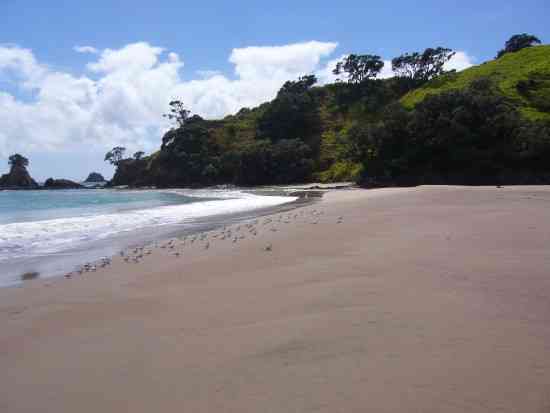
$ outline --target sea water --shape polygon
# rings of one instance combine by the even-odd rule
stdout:
[[[195,227],[199,224],[214,220],[218,217],[250,212],[291,202],[297,198],[286,196],[268,196],[241,190],[206,189],[200,190],[137,190],[91,189],[80,190],[0,191],[0,286],[10,285],[18,282],[23,272],[36,271],[44,276],[70,270],[84,259],[96,259],[103,255],[115,253],[116,249],[124,248],[138,241],[146,242],[178,230]]]

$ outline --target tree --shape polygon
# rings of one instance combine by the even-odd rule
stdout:
[[[109,162],[113,165],[118,166],[122,159],[123,159],[124,153],[126,150],[126,148],[118,146],[116,147],[115,147],[110,151],[106,153],[104,160]]]
[[[537,44],[541,44],[541,42],[536,36],[525,33],[512,36],[505,44],[505,48],[499,51],[497,55],[497,59],[508,53],[516,52],[522,49],[533,46]]]
[[[246,145],[241,149],[240,156],[240,169],[237,183],[244,185],[281,184],[287,184],[293,182],[308,180],[313,170],[313,163],[311,150],[308,145],[298,139],[294,139],[288,140],[284,139],[275,143],[265,140],[258,140]]]
[[[268,139],[274,142],[284,139],[290,139],[299,138],[307,142],[310,137],[318,136],[319,122],[318,104],[316,92],[310,88],[318,81],[314,75],[302,76],[296,81],[287,81],[282,87],[273,101],[266,105],[266,108],[257,121],[257,139]]]
[[[9,164],[12,168],[17,167],[27,167],[29,163],[29,160],[25,157],[19,154],[14,154],[9,157],[9,161],[8,162]]]
[[[507,174],[519,176],[523,174],[521,162],[528,166],[524,169],[532,172],[535,161],[543,168],[539,158],[534,160],[532,148],[539,154],[544,154],[543,150],[550,147],[545,139],[532,139],[546,134],[542,125],[537,129],[523,129],[523,136],[519,135],[522,123],[519,112],[483,78],[472,83],[468,88],[429,95],[410,112],[396,104],[388,106],[379,122],[348,131],[348,139],[363,163],[366,181],[372,184],[403,184],[440,183],[479,184],[495,183]],[[521,147],[526,159],[519,159]]]
[[[151,158],[150,168],[153,172],[153,183],[162,186],[193,185],[213,183],[217,178],[217,173],[221,151],[219,145],[209,127],[211,122],[194,115],[188,119],[184,128],[172,129],[164,135],[160,152]],[[212,168],[207,167],[212,164]]]
[[[307,75],[299,77],[297,81],[289,81],[285,82],[279,91],[276,97],[292,94],[300,94],[305,93],[313,86],[317,83],[317,79],[315,75]]]
[[[367,54],[368,55],[360,55],[350,54],[343,60],[337,63],[333,73],[337,76],[346,72],[349,83],[360,83],[367,79],[376,78],[384,66],[384,62],[381,60],[380,56]]]
[[[142,151],[138,151],[134,153],[133,158],[136,160],[141,160],[143,156],[145,153]]]
[[[176,125],[180,128],[184,127],[189,117],[191,112],[185,108],[184,103],[179,100],[174,100],[169,102],[170,110],[168,114],[164,114],[163,117],[167,118],[170,120],[175,121]]]
[[[451,49],[439,47],[437,48],[429,48],[422,52],[407,53],[392,59],[392,70],[397,76],[409,79],[414,86],[421,84],[444,73],[444,65],[456,54]]]

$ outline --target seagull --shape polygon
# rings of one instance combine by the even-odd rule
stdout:
[[[270,242],[269,245],[268,243],[264,249],[266,250],[264,251],[272,251],[272,245]]]

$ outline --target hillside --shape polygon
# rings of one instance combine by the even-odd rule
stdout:
[[[457,73],[450,73],[442,76],[417,89],[410,92],[401,99],[402,104],[410,109],[423,100],[430,94],[438,94],[446,91],[464,89],[474,81],[483,77],[490,78],[500,93],[510,99],[513,103],[526,118],[533,120],[550,120],[550,45],[543,45],[524,49],[514,53],[508,53],[499,59],[493,60]]]
[[[165,134],[160,150],[147,157],[120,159],[112,185],[155,186],[162,187],[231,184],[250,186],[301,182],[354,180],[375,185],[430,183],[481,183],[504,182],[531,183],[550,182],[550,173],[546,160],[550,150],[550,46],[537,46],[518,51],[460,72],[444,73],[430,80],[402,77],[386,79],[370,79],[357,83],[340,82],[317,87],[314,75],[285,83],[274,99],[255,108],[243,108],[238,113],[219,120],[206,120],[183,111],[185,118],[181,124]]]

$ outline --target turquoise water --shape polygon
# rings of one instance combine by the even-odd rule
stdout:
[[[239,214],[292,202],[294,197],[261,195],[238,190],[205,189],[201,190],[128,190],[78,190],[0,191],[0,286],[13,284],[23,272],[36,271],[44,275],[53,275],[73,270],[76,264],[111,254],[134,243],[156,239],[177,229],[183,231],[218,220],[219,216]]]
[[[156,191],[125,191],[100,189],[101,190],[14,191],[0,191],[0,224],[46,220],[52,219],[105,214],[170,205],[175,205],[200,201],[205,199],[189,197],[176,193]]]

